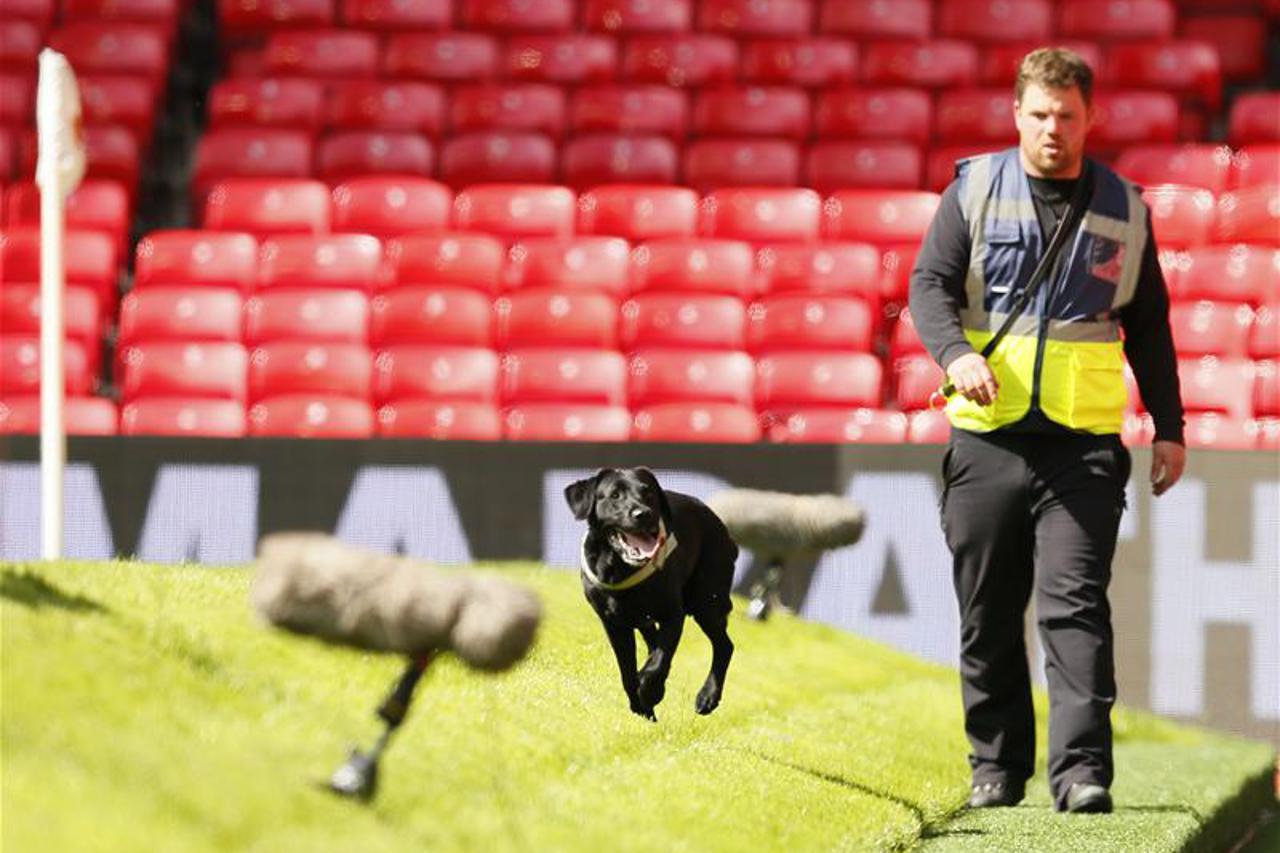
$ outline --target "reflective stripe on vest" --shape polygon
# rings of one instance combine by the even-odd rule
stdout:
[[[994,405],[983,407],[954,394],[947,404],[948,417],[955,427],[983,433],[1016,422],[1028,413],[1032,402],[1038,349],[1043,344],[1039,381],[1041,410],[1054,422],[1092,433],[1119,433],[1127,400],[1118,310],[1133,299],[1146,246],[1147,210],[1137,187],[1093,161],[1094,191],[1080,226],[1063,249],[1055,269],[989,359],[1000,388]],[[967,338],[978,351],[994,336],[1025,286],[1048,240],[1041,230],[1027,178],[1016,147],[962,161],[957,165],[961,208],[971,236],[970,263],[965,285],[967,305],[958,312]]]

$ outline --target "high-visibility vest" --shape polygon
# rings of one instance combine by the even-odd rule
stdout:
[[[1052,421],[1074,429],[1097,434],[1119,433],[1127,401],[1118,310],[1133,299],[1146,247],[1148,213],[1138,187],[1097,162],[1090,161],[1094,184],[1091,200],[1075,234],[1067,239],[1055,266],[1032,301],[988,359],[1000,387],[994,404],[981,406],[956,393],[949,399],[946,411],[953,427],[984,433],[1014,423],[1026,415],[1034,403]],[[973,347],[980,352],[1002,324],[1031,275],[1051,235],[1043,235],[1017,147],[960,161],[956,167],[961,209],[971,237],[970,261],[965,284],[966,302],[958,314],[966,336]]]

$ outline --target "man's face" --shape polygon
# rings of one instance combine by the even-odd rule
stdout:
[[[1071,178],[1079,175],[1082,163],[1085,139],[1094,119],[1093,108],[1086,104],[1078,87],[1046,88],[1032,82],[1024,89],[1021,99],[1015,102],[1015,121],[1020,137],[1020,152],[1023,165],[1029,175],[1050,178]]]

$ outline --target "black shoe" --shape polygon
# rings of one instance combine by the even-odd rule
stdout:
[[[1107,788],[1101,785],[1090,783],[1074,783],[1069,788],[1066,799],[1065,810],[1071,813],[1102,814],[1112,813],[1113,809],[1112,799]]]
[[[970,809],[997,807],[1007,807],[1014,806],[1021,802],[1025,795],[1025,783],[1010,781],[990,781],[981,783],[975,782],[971,791],[971,795],[966,804]]]

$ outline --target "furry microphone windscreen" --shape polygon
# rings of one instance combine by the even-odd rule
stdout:
[[[496,577],[468,572],[442,570],[409,558],[377,554],[350,546],[332,537],[313,533],[279,533],[264,537],[260,544],[251,601],[260,615],[275,627],[362,649],[419,655],[434,650],[450,650],[472,667],[490,671],[504,670],[518,662],[531,647],[541,616],[541,603],[533,591]]]
[[[855,543],[861,536],[864,526],[864,513],[858,504],[837,495],[801,495],[750,489],[729,489],[711,496],[707,503],[724,523],[737,543],[763,557],[781,559],[795,556],[815,554]]]

